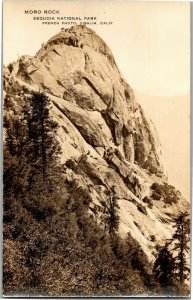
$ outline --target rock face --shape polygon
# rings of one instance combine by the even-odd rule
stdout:
[[[119,231],[121,236],[125,237],[128,231],[139,242],[151,261],[153,258],[153,250],[156,246],[152,235],[156,236],[156,243],[162,244],[166,238],[170,237],[172,229],[171,217],[188,208],[188,203],[179,195],[177,204],[168,204],[164,202],[164,198],[159,201],[153,199],[151,186],[155,181],[160,185],[167,181],[164,169],[159,139],[153,124],[145,116],[142,108],[135,100],[133,90],[125,81],[120,73],[110,50],[103,40],[92,30],[84,26],[75,26],[60,32],[50,39],[39,51],[34,57],[26,56],[20,57],[17,62],[8,65],[4,71],[5,92],[13,97],[17,106],[25,93],[29,94],[34,90],[43,90],[53,101],[52,115],[59,125],[58,136],[62,149],[61,161],[66,165],[66,176],[69,181],[77,182],[77,186],[85,187],[92,198],[91,213],[100,211],[101,200],[105,201],[107,192],[113,188],[119,202],[120,210],[120,222]],[[149,197],[153,206],[143,201],[145,197]]]

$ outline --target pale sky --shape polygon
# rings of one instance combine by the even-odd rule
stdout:
[[[17,59],[18,55],[33,55],[40,49],[41,44],[60,31],[60,27],[68,27],[72,25],[42,25],[40,21],[33,20],[33,16],[40,17],[48,15],[31,15],[24,14],[24,10],[60,10],[60,17],[97,17],[97,25],[89,25],[109,46],[115,58],[117,64],[124,77],[133,89],[138,91],[147,96],[142,99],[143,106],[149,114],[152,120],[156,122],[157,128],[162,134],[162,143],[166,151],[166,156],[169,178],[172,177],[172,181],[182,192],[188,196],[189,192],[189,101],[190,79],[190,2],[131,2],[127,0],[91,0],[82,0],[44,1],[4,0],[4,61],[5,65]],[[172,119],[165,109],[167,101],[161,101],[159,97],[173,97],[177,96],[170,109],[172,114]],[[178,134],[178,136],[169,138],[166,127],[164,136],[164,124],[175,127],[176,131],[169,131],[171,135]],[[113,25],[100,25],[100,21],[113,22]],[[179,119],[179,107],[183,108],[181,111],[183,116]],[[152,111],[155,106],[156,114]]]
[[[73,0],[69,1],[65,0],[61,1],[37,1],[5,0],[4,5],[4,65],[12,61],[17,59],[17,55],[33,55],[38,51],[42,44],[59,31],[61,27],[69,27],[71,26],[51,25],[42,25],[40,21],[32,21],[33,17],[38,15],[27,15],[23,13],[25,9],[39,10],[50,9],[60,9],[60,16],[96,16],[99,21],[112,21],[113,25],[90,25],[96,32],[100,36],[104,39],[111,49],[118,65],[124,76],[131,86],[148,94],[167,96],[171,96],[189,93],[189,73],[190,49],[189,45],[190,35],[190,4],[187,2],[138,2],[103,0],[105,1]]]

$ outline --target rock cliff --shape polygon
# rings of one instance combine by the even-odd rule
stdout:
[[[167,181],[163,163],[160,142],[155,128],[152,122],[147,119],[141,106],[136,102],[133,90],[126,82],[120,72],[109,48],[101,38],[92,30],[84,26],[76,26],[61,31],[49,40],[42,47],[34,57],[28,56],[22,56],[15,62],[8,65],[4,70],[4,92],[15,100],[16,112],[22,104],[25,95],[29,95],[32,91],[43,90],[53,102],[51,113],[60,126],[57,136],[62,148],[61,160],[64,165],[67,181],[76,183],[77,189],[80,187],[89,194],[92,199],[90,206],[90,211],[96,218],[100,214],[101,202],[106,200],[107,191],[113,190],[119,202],[120,221],[119,232],[123,238],[129,232],[140,244],[150,260],[154,260],[156,244],[163,244],[165,240],[171,236],[172,228],[171,219],[189,207],[188,203],[179,192],[171,188]],[[165,186],[165,192],[156,200],[155,186]],[[175,199],[174,201],[170,201],[171,190]]]

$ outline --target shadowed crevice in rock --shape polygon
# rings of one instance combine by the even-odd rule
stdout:
[[[82,78],[86,81],[88,85],[92,88],[97,95],[103,100],[101,95],[96,88],[92,83],[87,77],[83,76]]]
[[[59,52],[55,49],[53,49],[53,52],[60,56],[61,56]]]
[[[94,147],[104,147],[106,144],[105,139],[105,135],[101,131],[98,125],[99,124],[94,124],[89,118],[84,115],[81,115],[81,111],[79,112],[71,111],[73,110],[68,110],[65,106],[62,108],[55,102],[54,101],[54,105],[65,115],[80,132],[83,137],[87,143]]]
[[[168,214],[173,217],[184,211],[189,209],[189,205],[181,194],[178,198],[177,203],[166,203],[165,195],[160,195],[160,200],[154,199],[152,187],[153,183],[160,185],[167,183],[159,138],[153,125],[146,117],[140,105],[136,102],[133,90],[123,78],[118,69],[110,49],[100,37],[92,30],[84,26],[73,26],[56,34],[42,47],[34,57],[22,56],[15,62],[4,68],[4,93],[14,101],[16,114],[20,112],[23,104],[34,91],[44,91],[53,102],[53,106],[50,112],[59,126],[57,133],[57,138],[62,148],[61,161],[65,169],[66,181],[74,184],[75,190],[73,197],[81,194],[86,187],[92,206],[100,206],[100,200],[107,201],[107,191],[111,191],[115,188],[114,192],[119,202],[119,212],[120,218],[119,235],[125,239],[128,232],[138,241],[150,261],[155,260],[151,250],[156,247],[156,243],[161,245],[170,237],[173,231],[171,224],[159,220],[166,220]],[[158,238],[156,242],[151,241],[150,235],[154,235]]]
[[[105,121],[111,132],[112,136],[112,140],[114,144],[116,143],[115,130],[115,125],[113,121],[109,115],[107,111],[103,111],[102,110],[101,115]]]

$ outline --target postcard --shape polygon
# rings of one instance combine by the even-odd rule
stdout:
[[[116,297],[190,296],[190,2],[169,2],[77,0],[50,1],[42,0],[19,1],[5,0],[3,7],[3,157],[3,296],[44,297]]]

